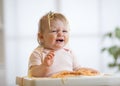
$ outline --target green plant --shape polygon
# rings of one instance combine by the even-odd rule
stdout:
[[[120,62],[117,61],[120,61],[120,27],[116,27],[114,31],[113,32],[109,32],[104,35],[103,38],[109,37],[112,42],[116,42],[114,41],[117,40],[118,44],[114,44],[108,47],[104,47],[100,50],[103,52],[107,51],[109,55],[111,55],[112,58],[113,56],[113,62],[112,62],[107,65],[111,68],[115,68],[115,66],[118,70],[119,72],[120,70]]]

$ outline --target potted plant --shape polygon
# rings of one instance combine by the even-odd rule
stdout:
[[[101,50],[102,52],[106,52],[106,50],[108,54],[112,57],[113,61],[108,64],[108,67],[113,68],[117,68],[117,72],[118,70],[120,73],[120,27],[116,27],[114,31],[106,33],[103,37],[105,40],[106,37],[109,38],[112,43],[113,44],[107,47],[103,47]],[[118,61],[119,61],[119,62],[118,63]]]

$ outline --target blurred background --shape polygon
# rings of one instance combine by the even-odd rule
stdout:
[[[15,86],[15,80],[16,76],[26,76],[27,74],[28,64],[28,60],[30,55],[34,48],[38,45],[37,40],[38,21],[43,15],[50,11],[63,13],[67,18],[69,20],[71,32],[69,45],[76,55],[78,59],[81,66],[94,68],[104,73],[112,73],[115,71],[107,66],[110,61],[112,61],[112,59],[107,53],[103,55],[101,51],[102,46],[107,45],[109,45],[109,39],[105,44],[102,38],[103,34],[104,34],[115,29],[116,26],[120,26],[120,0],[0,0],[0,86]]]

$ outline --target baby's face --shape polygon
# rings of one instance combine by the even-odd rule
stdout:
[[[56,50],[64,47],[68,41],[69,37],[69,30],[68,25],[64,24],[62,21],[58,20],[56,22],[52,22],[51,25],[50,29],[48,29],[44,32],[43,36],[43,40],[44,46],[45,48],[52,49]]]

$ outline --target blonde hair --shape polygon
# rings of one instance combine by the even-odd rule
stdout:
[[[38,34],[40,32],[41,33],[45,33],[43,32],[47,29],[51,29],[51,24],[52,22],[56,22],[58,20],[62,21],[65,25],[68,25],[68,21],[64,15],[60,13],[55,13],[50,11],[50,12],[46,14],[39,20],[38,29]],[[41,44],[40,41],[39,37],[37,37],[38,43]]]

